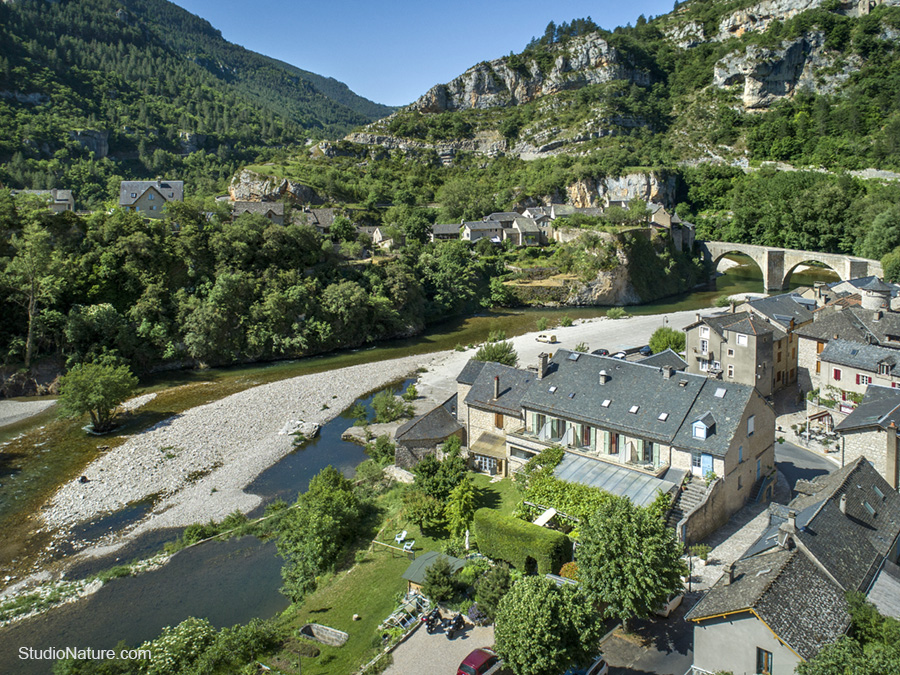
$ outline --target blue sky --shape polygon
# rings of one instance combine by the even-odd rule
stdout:
[[[347,84],[355,92],[374,101],[392,106],[410,103],[436,84],[447,82],[477,63],[522,50],[532,36],[541,36],[549,21],[561,22],[589,16],[600,26],[608,29],[634,22],[641,13],[649,18],[672,11],[673,0],[636,0],[629,2],[558,0],[551,2],[536,0],[459,0],[448,2],[430,2],[426,0],[320,0],[312,3],[307,0],[174,0],[177,4],[209,21],[229,41],[315,73],[335,78]]]

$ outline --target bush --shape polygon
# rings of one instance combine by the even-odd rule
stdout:
[[[385,423],[392,422],[402,417],[412,415],[413,409],[411,405],[404,402],[397,398],[393,389],[388,389],[380,392],[375,395],[372,401],[372,407],[375,412],[375,419],[376,423]]]
[[[513,567],[528,572],[533,566],[539,574],[556,573],[563,563],[569,560],[572,548],[570,539],[561,533],[534,525],[516,518],[504,515],[492,509],[483,508],[476,511],[473,523],[473,530],[481,553],[493,559],[509,562]]]
[[[648,343],[651,350],[655,355],[667,349],[671,349],[677,353],[684,352],[686,341],[686,337],[683,331],[673,329],[667,326],[663,326],[655,330]]]
[[[489,618],[480,608],[477,602],[471,605],[468,610],[467,613],[468,618],[476,625],[480,626],[487,625]]]
[[[514,367],[518,364],[518,356],[511,342],[488,342],[480,347],[472,358],[478,361],[495,362]]]
[[[395,445],[391,442],[390,438],[387,434],[383,434],[374,441],[367,444],[365,450],[367,454],[381,466],[386,466],[394,462],[395,454]]]
[[[577,563],[573,561],[564,564],[560,569],[559,576],[567,579],[578,580],[578,570]]]
[[[417,388],[414,384],[410,384],[405,391],[402,397],[405,401],[410,402],[417,398],[418,394]]]
[[[613,307],[608,310],[606,314],[607,318],[614,319],[614,320],[624,318],[628,315],[627,314],[623,307]]]
[[[575,352],[587,353],[589,350],[589,345],[584,342],[579,342],[574,348]]]
[[[501,599],[505,596],[513,582],[508,566],[503,563],[492,568],[479,579],[475,586],[477,602],[480,610],[485,614],[488,619],[493,620]]]
[[[694,544],[689,547],[689,552],[691,556],[698,557],[705,561],[707,560],[708,555],[711,551],[711,547],[706,544]]]
[[[560,326],[564,327],[568,327],[572,326],[573,322],[571,318],[567,315],[565,315],[561,318],[560,322]]]
[[[548,329],[549,323],[548,319],[545,317],[540,317],[537,321],[537,331],[543,331]]]
[[[439,557],[427,568],[422,589],[423,594],[435,602],[444,602],[450,600],[455,594],[457,590],[457,586],[451,566],[446,557]]]
[[[730,295],[722,295],[717,297],[714,302],[715,307],[723,308],[728,307],[731,303]]]

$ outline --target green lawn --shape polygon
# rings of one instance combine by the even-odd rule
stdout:
[[[377,654],[377,628],[396,608],[401,595],[406,592],[406,582],[400,577],[411,562],[406,556],[378,546],[375,551],[368,551],[363,561],[325,581],[318,590],[301,603],[286,610],[281,619],[295,635],[298,628],[306,623],[315,622],[347,632],[350,637],[343,647],[337,648],[321,645],[318,658],[302,657],[302,674],[307,675],[349,675]],[[407,540],[415,539],[414,551],[417,555],[427,551],[440,551],[449,534],[443,530],[423,530],[405,520],[400,501],[401,488],[396,488],[378,499],[384,515],[377,541],[394,544],[394,535],[403,530],[407,530]],[[488,475],[472,474],[478,490],[478,507],[490,507],[509,515],[520,502],[521,494],[514,482],[507,479],[492,484]],[[282,653],[292,664],[296,664],[296,656]],[[352,621],[353,614],[361,616],[359,621]]]

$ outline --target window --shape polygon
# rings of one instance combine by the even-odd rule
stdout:
[[[155,205],[151,205],[149,208],[150,211],[156,210],[156,206]]]
[[[741,446],[739,446],[739,452],[738,459],[739,463],[742,463],[743,461],[743,447]]]
[[[781,382],[782,374],[780,371],[776,373],[776,382],[780,383]]]
[[[755,429],[755,416],[751,415],[748,419],[747,424],[747,436],[753,436]]]
[[[780,363],[782,359],[782,353],[779,351],[777,354],[777,356],[776,361]]]
[[[819,341],[821,342],[817,342],[817,346],[816,351],[817,354],[821,353],[824,349],[826,343]]]
[[[499,429],[502,429],[504,425],[504,415],[499,413],[495,413],[494,420],[494,426]]]
[[[748,336],[744,334],[737,334],[736,340],[737,346],[748,346]]]
[[[692,467],[700,469],[701,465],[701,457],[700,453],[692,453],[691,461]]]
[[[735,350],[731,348],[727,349],[727,356],[730,357],[734,357],[735,353]]]
[[[757,662],[756,673],[760,675],[771,675],[773,664],[773,653],[758,647],[757,650]]]
[[[867,385],[871,383],[871,377],[867,375],[857,374],[856,379],[857,384],[863,385]]]
[[[609,454],[614,455],[618,455],[619,451],[619,435],[616,433],[610,432],[609,436],[610,440],[609,450]]]
[[[710,330],[708,326],[701,326],[699,332],[701,338],[708,338],[710,334]]]
[[[536,454],[525,449],[510,445],[510,455],[517,458],[521,459],[528,460],[535,456]]]
[[[727,367],[727,377],[731,379],[733,379],[735,370],[734,369],[734,365],[730,364]]]
[[[836,382],[841,380],[841,369],[835,368],[833,370],[833,378]]]
[[[738,476],[738,481],[737,488],[738,490],[742,489],[742,477],[740,476]]]
[[[706,354],[709,350],[709,341],[705,339],[701,339],[700,342],[700,352]]]
[[[130,196],[131,198],[135,198],[137,197],[137,193],[132,192],[131,194],[130,192]]]
[[[822,362],[818,361],[816,363],[816,374],[820,374],[821,372],[821,363]]]
[[[709,361],[705,359],[701,359],[700,361],[699,359],[699,369],[704,372],[708,371],[709,367]]]
[[[890,369],[890,364],[886,363],[883,363],[879,364],[879,374],[882,375],[889,375],[890,373],[891,367]]]
[[[694,438],[701,439],[705,439],[707,435],[707,426],[702,422],[698,421],[693,423],[692,428],[692,434]]]

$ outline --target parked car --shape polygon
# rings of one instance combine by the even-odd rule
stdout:
[[[540,342],[549,343],[557,343],[557,338],[555,334],[540,333],[536,338],[536,341]]]
[[[460,664],[457,671],[457,675],[483,675],[497,664],[499,660],[498,656],[490,650],[485,648],[479,648],[470,652]]]
[[[613,356],[613,358],[619,359],[623,359],[623,361],[626,357],[626,353],[624,351],[620,351]]]
[[[603,657],[599,656],[590,666],[579,668],[571,668],[566,671],[565,675],[607,675],[609,670],[608,665]]]
[[[605,356],[609,356],[610,353],[609,350],[600,348],[602,349],[597,349],[591,352],[594,355]]]
[[[684,597],[684,591],[680,591],[675,593],[674,593],[667,598],[666,602],[654,611],[654,613],[665,618],[667,618],[681,603]]]
[[[646,357],[652,355],[652,349],[648,346],[650,345],[646,345],[642,347],[639,349],[641,355]]]

